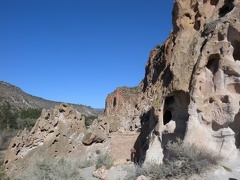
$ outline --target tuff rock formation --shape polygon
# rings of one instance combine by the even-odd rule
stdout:
[[[85,147],[82,143],[83,136],[86,130],[85,123],[85,116],[83,116],[71,106],[64,103],[50,110],[43,110],[35,125],[29,133],[26,129],[18,133],[12,140],[5,156],[4,163],[7,173],[9,177],[16,177],[38,159],[61,157],[63,157],[74,160],[80,161],[86,157],[87,157],[87,153],[91,152],[90,148],[87,152]]]
[[[86,132],[81,119],[75,112],[71,115],[70,111],[61,112],[60,108],[55,109],[48,117],[43,113],[36,125],[30,133],[22,133],[13,139],[5,159],[5,164],[9,171],[19,167],[18,162],[23,162],[24,157],[30,155],[48,144],[52,144],[47,151],[54,156],[56,144],[63,144],[57,151],[62,148],[65,154],[80,153],[80,146],[87,148],[86,152],[90,151],[91,147],[98,145],[99,149],[104,148],[112,151],[113,155],[120,159],[129,159],[131,153],[131,159],[136,163],[152,162],[161,163],[166,154],[164,147],[168,141],[174,141],[179,138],[186,142],[194,143],[201,148],[206,148],[228,158],[233,158],[239,155],[240,141],[240,55],[240,0],[175,0],[173,11],[173,29],[163,45],[152,50],[146,65],[145,77],[139,86],[133,88],[121,87],[107,97],[105,110],[93,123]],[[49,124],[44,124],[48,119],[54,120]],[[68,117],[74,118],[68,122]],[[57,130],[64,126],[63,130]]]
[[[187,142],[193,143],[203,148],[207,148],[226,157],[233,157],[239,153],[240,137],[240,114],[239,110],[240,94],[240,0],[193,0],[189,1],[181,0],[175,0],[173,11],[173,31],[171,31],[169,37],[162,46],[154,49],[150,52],[150,56],[146,66],[146,70],[144,79],[139,85],[134,92],[126,90],[126,87],[118,89],[107,97],[105,112],[96,121],[94,127],[101,127],[102,133],[108,134],[112,132],[125,133],[132,131],[140,133],[133,146],[136,151],[135,158],[135,162],[140,163],[150,161],[155,161],[161,163],[165,153],[164,146],[169,140],[173,141],[179,138]]]

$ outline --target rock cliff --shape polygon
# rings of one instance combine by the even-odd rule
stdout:
[[[134,138],[128,144],[124,150],[116,151],[117,158],[127,158],[126,154],[130,153],[130,146],[134,155],[133,159],[137,164],[152,161],[162,163],[165,152],[164,147],[168,141],[174,141],[179,138],[186,142],[194,143],[201,148],[206,148],[228,158],[233,158],[239,155],[240,141],[240,49],[240,0],[175,0],[173,11],[173,29],[163,45],[152,50],[146,65],[145,77],[139,86],[133,88],[121,87],[107,97],[105,110],[93,123],[89,129],[85,131],[80,117],[74,115],[73,121],[62,121],[63,116],[68,117],[58,107],[48,117],[53,119],[52,124],[42,125],[48,118],[44,113],[31,132],[26,135],[19,134],[13,141],[7,153],[15,153],[16,158],[21,158],[28,152],[30,147],[43,146],[47,143],[60,144],[60,140],[54,141],[60,136],[57,130],[62,124],[68,133],[60,133],[67,141],[61,141],[65,154],[72,153],[81,145],[89,147],[99,144],[109,142],[108,147],[116,150],[118,145],[110,139],[117,139],[124,147],[123,139],[129,137]],[[34,142],[35,135],[50,138],[47,140]],[[10,169],[10,162],[8,154],[5,159],[6,166]],[[22,144],[20,139],[29,139],[32,143],[27,140]],[[52,154],[57,153],[52,148]],[[59,120],[55,120],[56,114]],[[73,128],[76,133],[72,133]]]
[[[134,145],[136,152],[136,162],[152,161],[153,160],[161,163],[164,156],[164,145],[170,140],[176,140],[178,137],[186,142],[194,143],[200,147],[209,149],[216,152],[225,157],[232,157],[239,153],[240,137],[239,89],[240,57],[240,6],[240,0],[195,0],[189,1],[175,0],[173,11],[173,29],[163,45],[152,50],[146,65],[145,77],[137,88],[138,90],[136,94],[124,90],[121,87],[107,97],[105,113],[99,117],[95,127],[103,126],[105,133],[117,132],[124,133],[131,131],[139,130],[140,133]]]

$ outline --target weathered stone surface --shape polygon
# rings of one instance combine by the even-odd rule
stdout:
[[[158,96],[152,101],[155,108],[155,114],[158,118],[155,130],[159,131],[162,135],[161,145],[165,145],[168,140],[173,140],[178,137],[184,140],[219,153],[224,156],[228,156],[238,148],[240,143],[239,132],[239,90],[239,53],[239,40],[240,26],[239,22],[240,18],[239,12],[240,8],[240,1],[226,1],[222,0],[216,1],[186,1],[176,0],[174,4],[173,17],[174,30],[171,36],[173,45],[170,60],[166,58],[160,59],[159,62],[166,62],[161,65],[162,70],[159,77],[154,80],[154,76],[148,73],[145,78],[149,79],[147,84],[145,93],[152,94],[151,96]],[[146,157],[150,156],[153,147],[150,143],[154,142],[152,135]],[[161,158],[161,149],[158,154],[155,159]],[[169,43],[168,39],[162,47],[166,47]],[[158,87],[158,93],[150,93],[157,88]],[[169,70],[165,69],[169,60]],[[160,54],[166,54],[163,50]],[[153,66],[152,71],[157,66]],[[167,79],[167,85],[165,79]]]
[[[140,176],[138,176],[136,180],[149,180],[151,179],[143,175]]]
[[[8,169],[18,169],[22,157],[29,156],[42,147],[51,147],[47,144],[54,145],[61,141],[64,146],[59,148],[67,152],[69,138],[74,142],[83,143],[90,146],[83,146],[88,152],[88,157],[95,156],[95,150],[111,151],[118,157],[126,157],[126,152],[132,155],[131,160],[138,164],[152,162],[161,163],[165,154],[164,147],[168,141],[175,141],[178,137],[185,142],[193,143],[202,148],[208,149],[228,158],[233,158],[239,153],[240,143],[240,48],[240,0],[175,0],[173,11],[173,30],[163,45],[152,50],[146,65],[145,77],[136,88],[129,88],[125,87],[119,88],[107,97],[105,110],[92,124],[89,130],[83,135],[84,128],[71,110],[63,106],[54,111],[44,111],[41,118],[30,133],[22,132],[13,140],[5,160],[5,164]],[[117,151],[118,145],[110,140],[117,132],[119,136],[133,133],[136,138],[132,146],[121,144],[121,149],[128,149],[123,151]],[[69,123],[68,118],[79,123],[79,130]],[[73,128],[78,132],[74,135],[68,131]],[[59,132],[60,127],[64,128]],[[67,141],[63,141],[64,137]]]
[[[5,156],[4,163],[7,173],[10,177],[14,177],[23,170],[31,164],[31,162],[39,158],[54,157],[68,157],[70,158],[81,157],[81,150],[83,146],[81,142],[85,131],[85,121],[84,117],[71,106],[67,104],[61,104],[60,106],[56,106],[53,110],[43,110],[41,115],[33,128],[29,133],[27,130],[20,131],[17,136],[13,138]]]
[[[112,94],[107,97],[105,113],[99,117],[100,121],[99,126],[107,125],[105,130],[107,134],[116,131],[124,133],[131,130],[132,127],[139,127],[139,135],[134,145],[136,152],[135,162],[141,163],[153,160],[160,163],[163,156],[163,148],[168,141],[173,141],[179,138],[183,140],[214,151],[226,157],[230,156],[240,145],[240,117],[239,113],[240,91],[240,49],[240,13],[240,0],[209,0],[191,1],[175,0],[173,11],[173,30],[168,38],[163,45],[152,50],[146,65],[145,77],[138,87],[138,92],[135,97],[129,92],[123,96],[122,89],[118,89]],[[130,125],[132,122],[134,126]]]
[[[108,180],[108,178],[106,176],[109,170],[108,170],[104,167],[102,167],[93,172],[93,177],[95,177],[101,180]]]
[[[82,143],[85,145],[91,145],[95,140],[96,136],[91,132],[86,132],[83,138]]]

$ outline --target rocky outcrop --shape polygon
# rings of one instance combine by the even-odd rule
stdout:
[[[145,77],[138,87],[140,89],[136,96],[128,96],[124,97],[121,89],[117,89],[114,93],[108,96],[106,102],[106,108],[104,114],[98,118],[94,127],[103,127],[106,134],[117,131],[124,133],[131,131],[131,127],[139,127],[140,133],[133,146],[136,151],[135,158],[135,162],[140,163],[151,161],[155,161],[160,164],[165,154],[164,147],[168,141],[175,141],[178,137],[186,142],[194,143],[202,148],[207,148],[226,157],[233,157],[239,152],[240,138],[240,118],[239,112],[240,92],[239,88],[240,66],[240,26],[239,22],[240,18],[240,0],[195,0],[191,1],[175,0],[173,11],[173,30],[168,38],[163,45],[152,50],[148,61],[146,67]],[[136,118],[136,122],[132,119]]]
[[[141,94],[142,85],[140,84],[139,86],[132,88],[127,87],[123,87],[119,88],[112,93],[107,96],[105,105],[105,109],[92,124],[88,130],[85,134],[83,141],[83,144],[90,145],[94,142],[101,142],[108,137],[111,133],[116,132],[122,133],[127,132],[131,132],[139,130],[141,127],[139,116],[140,118],[140,112],[141,112],[138,106],[138,99]]]
[[[99,118],[100,119],[107,122],[110,134],[112,132],[114,132],[133,131],[139,128],[139,116],[138,101],[139,96],[141,92],[141,83],[139,86],[132,88],[127,87],[123,87],[119,88],[116,90],[106,98],[106,102],[105,109],[103,113]]]
[[[234,157],[238,152],[240,138],[239,133],[239,100],[239,61],[240,63],[239,38],[240,28],[239,19],[240,1],[222,0],[214,1],[210,0],[196,1],[186,1],[176,0],[174,4],[173,15],[173,21],[174,29],[170,37],[161,48],[155,50],[151,53],[145,80],[144,97],[153,99],[152,103],[155,118],[148,118],[155,126],[148,130],[152,133],[146,137],[147,148],[145,153],[147,162],[154,160],[158,162],[165,155],[161,148],[156,154],[156,147],[164,147],[167,141],[179,138],[197,145],[203,148],[207,148],[218,153],[223,156],[228,157]]]
[[[208,149],[224,157],[233,158],[239,154],[240,138],[240,40],[240,0],[194,0],[190,1],[180,0],[175,0],[173,11],[173,30],[163,45],[152,50],[146,65],[145,77],[138,87],[133,88],[121,87],[107,97],[105,110],[93,123],[86,132],[82,124],[83,120],[70,107],[62,105],[49,113],[45,110],[40,119],[30,133],[23,132],[13,139],[5,159],[5,165],[9,170],[18,169],[20,163],[24,164],[24,157],[36,152],[46,153],[45,146],[53,156],[60,152],[69,155],[82,151],[74,151],[82,145],[88,153],[94,146],[99,149],[112,150],[118,158],[130,158],[136,163],[144,163],[151,162],[162,163],[163,159],[167,152],[164,147],[169,142],[178,139],[195,144],[201,148]],[[128,138],[126,145],[121,137]],[[58,143],[63,145],[56,150]],[[120,149],[115,141],[120,142]],[[63,130],[57,130],[64,126]]]
[[[85,130],[85,120],[83,116],[71,106],[67,104],[61,104],[60,106],[56,106],[53,110],[43,110],[41,115],[33,128],[29,133],[27,130],[20,131],[17,136],[13,138],[5,156],[4,163],[7,173],[10,177],[14,177],[21,172],[33,162],[37,159],[56,157],[60,157],[73,158],[80,157],[84,156],[83,149],[83,144],[81,143]]]

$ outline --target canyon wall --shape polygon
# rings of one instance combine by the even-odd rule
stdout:
[[[239,153],[240,137],[239,101],[240,101],[239,91],[240,59],[240,0],[208,0],[192,1],[175,0],[173,10],[173,29],[170,33],[169,37],[161,47],[154,48],[150,53],[149,59],[146,65],[145,77],[137,88],[142,90],[134,96],[128,92],[123,97],[122,88],[118,89],[107,97],[104,118],[99,117],[103,123],[111,129],[108,133],[112,131],[125,132],[133,130],[140,132],[138,138],[133,146],[136,150],[136,156],[135,161],[139,163],[147,161],[156,161],[161,164],[164,154],[164,147],[168,141],[174,141],[178,138],[188,142],[193,143],[200,147],[209,149],[216,152],[225,157],[233,157]],[[122,122],[128,122],[127,126]],[[110,128],[114,124],[114,129]]]
[[[240,141],[240,114],[239,110],[240,104],[240,4],[240,0],[175,0],[173,10],[173,29],[164,44],[151,50],[149,58],[146,65],[145,76],[138,86],[133,88],[123,87],[116,90],[107,97],[105,110],[93,123],[89,129],[85,129],[80,117],[74,114],[70,124],[59,120],[72,116],[70,112],[65,116],[58,107],[48,118],[45,111],[31,132],[24,135],[20,134],[12,141],[5,159],[5,166],[13,171],[14,158],[24,159],[30,147],[42,147],[48,143],[55,145],[59,143],[63,145],[65,155],[73,152],[77,154],[85,148],[86,155],[94,145],[111,152],[114,148],[113,155],[122,159],[130,157],[130,152],[134,153],[133,162],[138,163],[152,162],[161,163],[166,154],[164,146],[170,141],[180,139],[184,142],[193,143],[201,148],[208,149],[228,158],[233,158],[239,155]],[[49,124],[42,130],[40,124],[44,123],[46,118],[54,119],[57,117],[56,123]],[[38,137],[55,137],[34,142],[34,137],[39,133]],[[56,133],[59,126],[63,126],[69,133]],[[28,145],[20,143],[29,141],[19,139],[33,139],[33,143]],[[124,149],[124,139],[132,137]],[[69,140],[59,142],[60,134]],[[114,138],[118,140],[122,147],[117,147],[119,143],[113,142]],[[56,150],[50,150],[54,155]],[[72,137],[75,141],[69,141]],[[120,148],[124,150],[116,151]],[[62,109],[67,108],[63,105]],[[37,132],[36,128],[40,128]]]

